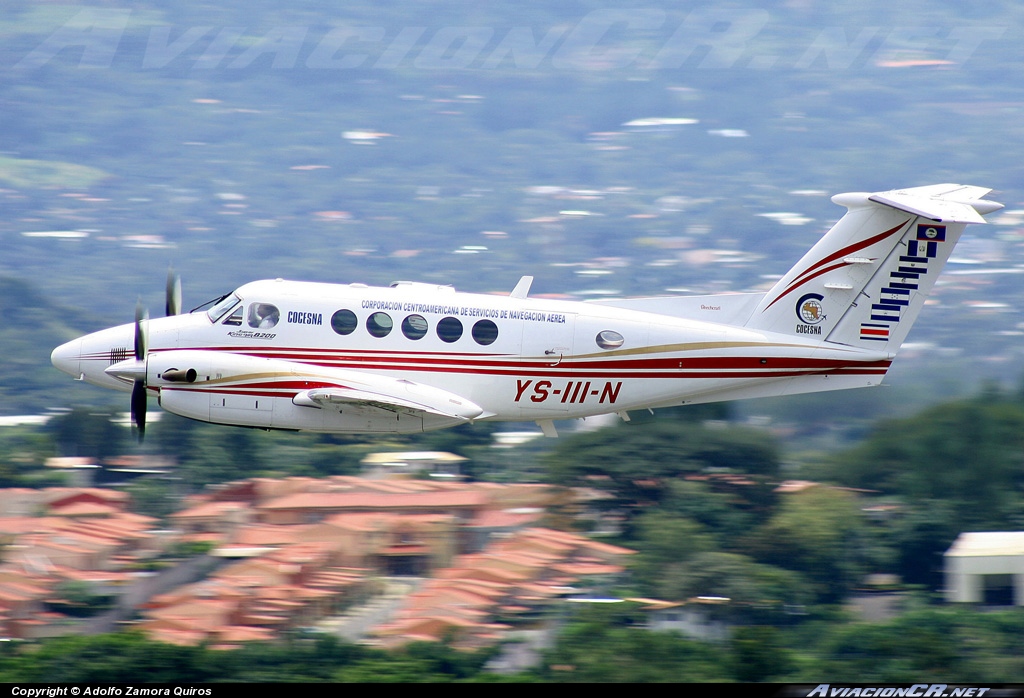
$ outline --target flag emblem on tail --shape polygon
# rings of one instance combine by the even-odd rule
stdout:
[[[888,341],[892,324],[900,322],[903,311],[909,306],[912,292],[918,290],[921,278],[929,273],[929,261],[937,257],[940,243],[946,242],[946,226],[933,223],[919,223],[913,238],[906,241],[906,252],[898,257],[898,267],[889,274],[889,283],[881,288],[877,302],[871,305],[870,322],[862,323],[860,327],[860,340]]]
[[[862,323],[860,330],[860,339],[865,340],[888,341],[890,332],[889,326],[884,324]]]

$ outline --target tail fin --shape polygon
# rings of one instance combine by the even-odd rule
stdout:
[[[747,327],[890,353],[894,353],[902,343],[967,223],[984,223],[983,215],[1003,208],[1001,204],[981,199],[990,189],[952,184],[943,184],[877,193],[851,193],[834,196],[832,201],[849,209],[846,214],[764,297],[747,322]]]

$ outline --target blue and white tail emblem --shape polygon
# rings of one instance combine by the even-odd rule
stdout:
[[[919,290],[922,278],[929,273],[929,261],[937,257],[940,243],[946,241],[946,226],[929,223],[919,223],[916,227],[916,235],[907,242],[906,254],[899,255],[897,269],[889,273],[889,284],[881,288],[877,302],[871,305],[870,323],[862,323],[860,339],[888,341],[889,329],[892,324],[901,321],[903,312],[909,307],[912,292]]]

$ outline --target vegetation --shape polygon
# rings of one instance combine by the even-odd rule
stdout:
[[[466,653],[435,643],[414,644],[400,651],[390,653],[342,643],[331,637],[297,638],[282,644],[253,643],[240,650],[229,652],[201,647],[182,647],[152,642],[134,632],[87,637],[81,636],[55,639],[34,647],[5,642],[0,651],[0,682],[96,683],[101,682],[130,683],[180,683],[185,676],[190,682],[311,682],[315,681],[366,682],[451,681],[478,677],[491,652]]]
[[[582,433],[560,440],[547,460],[550,481],[565,486],[592,486],[612,495],[601,504],[608,509],[624,509],[632,516],[654,506],[672,507],[673,487],[678,487],[686,476],[710,472],[739,472],[752,475],[762,484],[777,476],[778,454],[775,445],[760,432],[731,425],[714,428],[686,418],[678,419],[670,411],[665,418]],[[745,496],[751,498],[750,506],[769,497],[762,486],[755,486]]]
[[[414,643],[401,650],[386,652],[343,643],[331,637],[297,637],[281,644],[254,643],[233,651],[166,645],[152,642],[135,633],[52,639],[39,644],[4,643],[0,648],[0,682],[98,683],[181,682],[185,676],[191,682],[435,682],[444,681],[645,682],[770,681],[800,683],[817,682],[823,675],[835,682],[864,683],[948,682],[955,677],[962,681],[1020,683],[1024,674],[1024,662],[1020,653],[1020,637],[1024,629],[1024,612],[1018,610],[981,613],[969,608],[918,608],[890,621],[878,623],[825,623],[816,621],[792,628],[752,625],[739,628],[728,642],[714,644],[643,629],[636,610],[604,607],[584,609],[563,627],[554,646],[545,652],[537,668],[518,674],[498,676],[486,668],[493,651],[464,652],[440,643]]]
[[[91,583],[80,581],[66,581],[55,586],[53,590],[54,599],[49,604],[52,610],[73,617],[86,617],[95,615],[112,607],[115,598],[111,595],[94,593]]]
[[[912,417],[882,424],[861,444],[837,457],[829,473],[837,482],[856,487],[876,490],[885,494],[900,494],[915,500],[944,503],[951,508],[952,523],[956,528],[988,527],[1018,518],[1022,514],[1021,495],[1024,490],[1024,402],[988,388],[976,397],[934,407]]]

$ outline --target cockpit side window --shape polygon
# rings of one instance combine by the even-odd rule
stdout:
[[[275,327],[280,318],[280,313],[277,307],[268,303],[257,303],[250,304],[248,314],[248,325],[253,328],[257,328],[266,329]]]
[[[239,306],[223,321],[222,325],[237,326],[241,326],[243,317],[243,306]]]
[[[216,303],[207,311],[207,315],[212,323],[216,323],[228,313],[240,300],[238,296],[233,294],[229,294]]]

